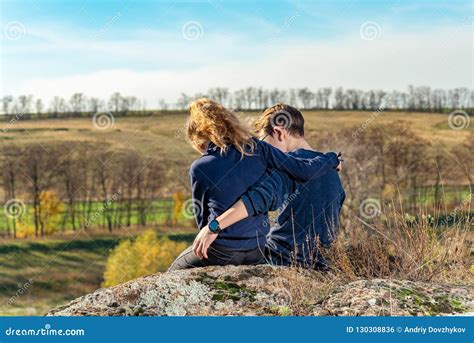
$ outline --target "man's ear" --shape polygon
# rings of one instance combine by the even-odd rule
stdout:
[[[284,133],[282,129],[278,127],[274,127],[273,130],[274,130],[274,134],[276,139],[281,142],[283,141],[283,137]]]

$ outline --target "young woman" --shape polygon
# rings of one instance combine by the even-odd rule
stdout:
[[[206,228],[206,232],[200,232],[198,236],[213,234],[215,238],[206,251],[206,256],[195,254],[202,249],[189,247],[171,265],[170,270],[174,270],[211,265],[235,265],[260,263],[263,257],[262,252],[268,230],[268,219],[266,213],[249,217],[227,228],[221,232],[215,219],[239,199],[242,194],[251,186],[257,183],[264,175],[267,169],[277,169],[302,182],[321,176],[339,165],[337,154],[330,153],[311,159],[300,159],[289,156],[265,142],[257,140],[235,115],[220,104],[204,97],[191,103],[190,108],[190,117],[187,124],[187,137],[190,143],[201,155],[191,166],[189,173],[196,221],[199,229]]]

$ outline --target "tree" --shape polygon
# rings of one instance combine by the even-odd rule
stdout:
[[[77,226],[76,209],[76,204],[81,186],[84,186],[84,181],[80,172],[81,165],[80,164],[80,160],[83,156],[83,150],[82,146],[77,146],[71,147],[66,145],[59,160],[60,160],[58,167],[58,176],[63,185],[64,195],[67,200],[68,207],[66,208],[71,221],[72,229],[76,230]]]
[[[209,97],[213,100],[222,104],[225,106],[230,106],[231,102],[230,93],[228,89],[229,88],[225,88],[217,87],[216,88],[212,88],[208,90]]]
[[[20,109],[21,113],[27,113],[30,111],[30,107],[33,99],[33,96],[31,95],[20,95],[18,98],[18,102],[21,108]]]
[[[61,101],[60,97],[56,96],[54,96],[51,103],[51,112],[53,112],[55,116],[57,116],[61,108]]]
[[[309,109],[311,108],[311,104],[313,97],[313,93],[307,88],[300,88],[302,89],[298,89],[297,92],[298,97],[303,109]]]
[[[160,99],[159,102],[159,109],[163,111],[167,111],[169,107],[168,103],[163,99]]]
[[[165,237],[158,238],[156,234],[153,230],[148,230],[133,240],[127,239],[121,241],[119,245],[112,251],[108,258],[104,274],[104,278],[103,287],[109,287],[142,276],[166,270],[174,260],[186,247],[185,242],[174,242]]]
[[[84,110],[85,102],[85,98],[83,94],[81,93],[74,93],[71,97],[69,102],[71,106],[71,109],[77,117],[81,112],[85,111]]]
[[[63,210],[63,205],[59,199],[54,191],[42,191],[39,196],[40,200],[39,205],[40,203],[39,220],[41,225],[42,231],[42,236],[51,234],[57,231],[58,223],[59,225],[60,215]]]
[[[178,109],[185,110],[187,109],[193,98],[184,93],[181,93],[181,94],[177,101],[176,105]]]
[[[332,92],[332,89],[328,87],[321,89],[322,98],[324,106],[324,109],[329,109],[329,98]]]
[[[108,105],[110,110],[115,113],[118,113],[122,108],[122,102],[123,100],[121,95],[119,92],[115,92],[110,96],[109,103]]]
[[[234,92],[233,97],[234,105],[235,109],[240,110],[245,108],[245,91],[242,89],[241,89]]]
[[[339,110],[344,109],[344,105],[345,97],[344,92],[342,87],[338,87],[335,91],[334,95],[335,105],[335,109]]]
[[[23,153],[22,165],[23,175],[26,175],[26,182],[29,186],[28,189],[33,201],[33,209],[35,233],[36,238],[40,235],[43,237],[45,233],[44,223],[41,219],[42,214],[41,199],[41,192],[45,191],[50,186],[58,162],[56,149],[49,147],[45,148],[38,145],[34,145]]]
[[[16,199],[17,191],[18,176],[21,171],[21,165],[22,149],[18,147],[13,145],[3,146],[2,153],[3,160],[2,169],[3,185],[5,192],[6,201],[12,199]],[[12,232],[13,238],[17,238],[17,218],[13,217],[12,220]],[[8,226],[7,235],[10,235],[10,231]],[[7,218],[7,220],[7,226],[9,223]]]
[[[9,95],[2,97],[2,109],[4,114],[8,114],[9,112],[9,104],[13,101],[13,97]]]
[[[43,103],[41,99],[37,99],[35,103],[36,112],[38,116],[42,113],[43,109],[44,108]]]
[[[101,100],[95,97],[92,97],[88,99],[89,105],[88,104],[89,110],[90,112],[95,113],[99,112],[99,111],[103,105]]]

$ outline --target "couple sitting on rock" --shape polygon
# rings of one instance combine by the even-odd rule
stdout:
[[[324,261],[318,254],[316,242],[326,246],[330,244],[336,235],[339,224],[339,215],[345,196],[337,171],[341,168],[341,157],[334,152],[324,153],[313,150],[304,138],[304,119],[299,109],[283,104],[278,104],[265,110],[254,124],[255,135],[229,110],[217,102],[204,98],[191,102],[189,120],[187,124],[187,137],[191,144],[202,156],[193,162],[189,172],[196,221],[200,231],[191,247],[185,250],[170,266],[170,270],[217,265],[246,265],[267,263],[284,266],[296,265],[311,268],[324,268]],[[275,223],[270,228],[268,211],[278,211]]]

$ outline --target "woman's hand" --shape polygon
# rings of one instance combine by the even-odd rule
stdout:
[[[214,241],[217,238],[218,234],[214,233],[212,233],[209,229],[207,225],[206,226],[202,228],[196,237],[193,244],[193,250],[195,255],[200,259],[207,259],[208,257],[207,252],[209,247]]]

